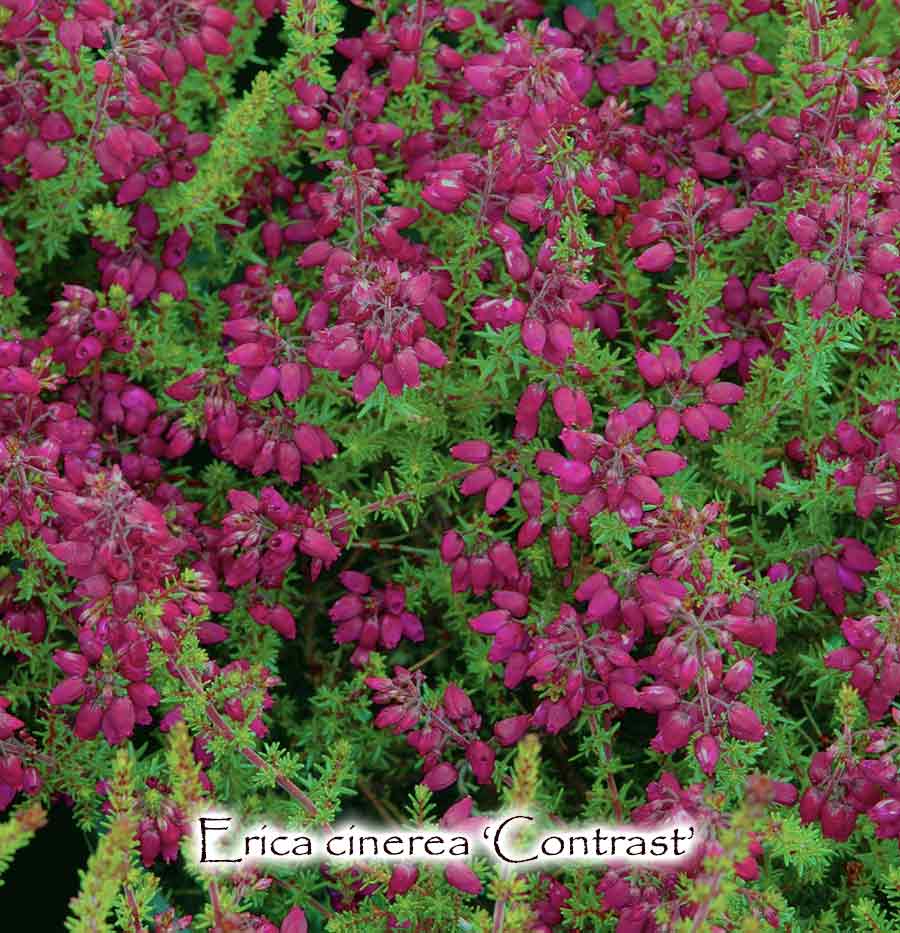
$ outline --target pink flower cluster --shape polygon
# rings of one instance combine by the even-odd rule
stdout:
[[[40,788],[42,783],[38,770],[31,762],[35,749],[34,741],[25,728],[25,723],[9,712],[10,701],[5,697],[0,697],[0,812],[5,811],[20,792],[29,795],[36,794]]]
[[[371,652],[380,647],[388,651],[395,649],[403,637],[420,644],[426,636],[419,617],[406,609],[406,596],[403,586],[388,583],[383,590],[373,589],[370,576],[354,571],[345,571],[340,574],[341,583],[349,592],[337,600],[329,611],[329,616],[336,625],[334,638],[337,643],[358,642],[350,660],[351,664],[361,667],[365,666]]]
[[[423,783],[433,791],[444,790],[459,778],[459,767],[447,760],[448,753],[455,749],[464,751],[464,760],[478,784],[490,783],[496,755],[490,744],[479,738],[482,718],[475,710],[468,696],[458,685],[451,683],[446,686],[441,699],[437,703],[431,702],[423,695],[424,674],[396,666],[393,678],[368,678],[366,684],[374,693],[374,702],[382,707],[375,719],[376,728],[390,728],[396,735],[405,734],[407,742],[422,759]]]
[[[291,798],[320,829],[361,793],[380,815],[408,807],[410,767],[416,821],[476,833],[502,802],[528,803],[560,823],[584,814],[650,827],[684,815],[703,827],[697,853],[675,869],[607,866],[493,879],[484,865],[325,865],[298,888],[254,868],[211,883],[203,922],[217,930],[299,933],[332,925],[378,931],[479,925],[508,933],[615,927],[616,933],[849,925],[887,892],[878,878],[854,891],[853,873],[882,864],[882,843],[900,839],[900,621],[895,536],[900,517],[900,413],[896,387],[900,290],[900,62],[890,4],[633,0],[596,9],[516,0],[441,2],[286,0],[0,0],[0,553],[0,643],[7,682],[0,697],[0,805],[14,834],[24,798],[77,805],[93,822],[114,811],[113,761],[133,770],[134,850],[148,872],[177,861],[192,818],[189,797]],[[796,805],[802,822],[820,824],[840,893],[831,916],[793,899],[802,862],[773,852],[778,808]],[[193,923],[173,906],[155,912],[130,878],[117,889],[137,928],[172,933]],[[322,745],[322,769],[294,751]]]

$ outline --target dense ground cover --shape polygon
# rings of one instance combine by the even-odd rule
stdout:
[[[0,868],[11,868],[4,898],[22,900],[20,864],[69,817],[87,841],[87,863],[34,879],[48,892],[78,890],[65,912],[69,931],[581,931],[900,931],[900,411],[898,292],[900,208],[900,9],[890,0],[631,0],[610,5],[372,0],[343,8],[336,0],[0,0],[0,811]],[[705,827],[701,849],[677,870],[579,864],[522,873],[483,858],[453,867],[375,864],[243,870],[209,879],[185,855],[190,818],[216,807],[313,831],[345,819],[464,829],[498,810],[529,810],[558,824],[663,823],[679,812]]]

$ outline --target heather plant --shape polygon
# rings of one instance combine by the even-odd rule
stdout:
[[[762,930],[900,933],[900,41],[897,0],[553,0],[218,0],[0,0],[0,869],[4,902],[25,903],[19,859],[67,818],[84,837],[90,856],[70,870],[77,894],[39,929],[288,933],[577,933],[749,933]],[[216,809],[314,832],[346,821],[479,831],[496,812],[529,811],[556,825],[660,825],[683,813],[703,829],[692,857],[673,867],[575,863],[527,871],[481,857],[465,864],[353,862],[251,867],[204,875],[190,854],[190,822]]]

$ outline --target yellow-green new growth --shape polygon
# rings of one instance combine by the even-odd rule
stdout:
[[[130,873],[132,853],[136,846],[135,835],[137,824],[133,795],[133,763],[129,752],[121,748],[116,757],[110,795],[114,815],[107,831],[101,838],[96,850],[90,858],[86,869],[80,872],[80,892],[70,903],[70,916],[65,923],[68,933],[103,933],[113,928],[108,919],[122,887]]]
[[[291,0],[285,17],[288,52],[274,70],[258,72],[250,90],[228,110],[214,135],[211,150],[199,161],[199,171],[189,183],[167,191],[163,209],[158,212],[164,231],[170,231],[183,224],[210,249],[215,249],[215,224],[221,221],[222,213],[236,206],[245,189],[248,173],[255,171],[261,159],[290,159],[296,147],[290,141],[297,132],[287,118],[285,107],[296,100],[292,85],[298,77],[332,91],[335,81],[328,67],[328,58],[339,36],[342,9],[334,0],[318,0],[305,4],[299,0]]]

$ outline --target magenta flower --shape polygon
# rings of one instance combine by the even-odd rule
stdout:
[[[33,747],[29,744],[29,738],[24,722],[8,712],[10,701],[5,697],[0,696],[0,743],[3,743],[3,756],[0,760],[0,812],[7,810],[18,793],[33,795],[39,791],[42,783],[36,764]]]
[[[496,754],[490,745],[477,736],[482,720],[465,692],[452,682],[448,684],[439,702],[427,701],[422,692],[425,677],[419,672],[413,673],[397,665],[393,678],[368,678],[365,683],[374,693],[374,702],[383,707],[375,718],[376,728],[389,728],[396,734],[406,734],[408,743],[422,758],[423,776],[422,783],[435,792],[448,788],[458,780],[461,768],[446,760],[445,756],[456,748],[464,750],[466,765],[479,785],[491,783]]]
[[[406,609],[406,599],[404,587],[389,583],[383,590],[373,589],[371,578],[364,574],[353,571],[346,571],[340,574],[340,580],[349,592],[337,600],[329,611],[329,616],[337,626],[334,636],[336,643],[358,642],[350,660],[356,666],[363,667],[367,663],[370,652],[380,647],[392,651],[404,637],[416,643],[424,641],[424,629],[418,617]]]

